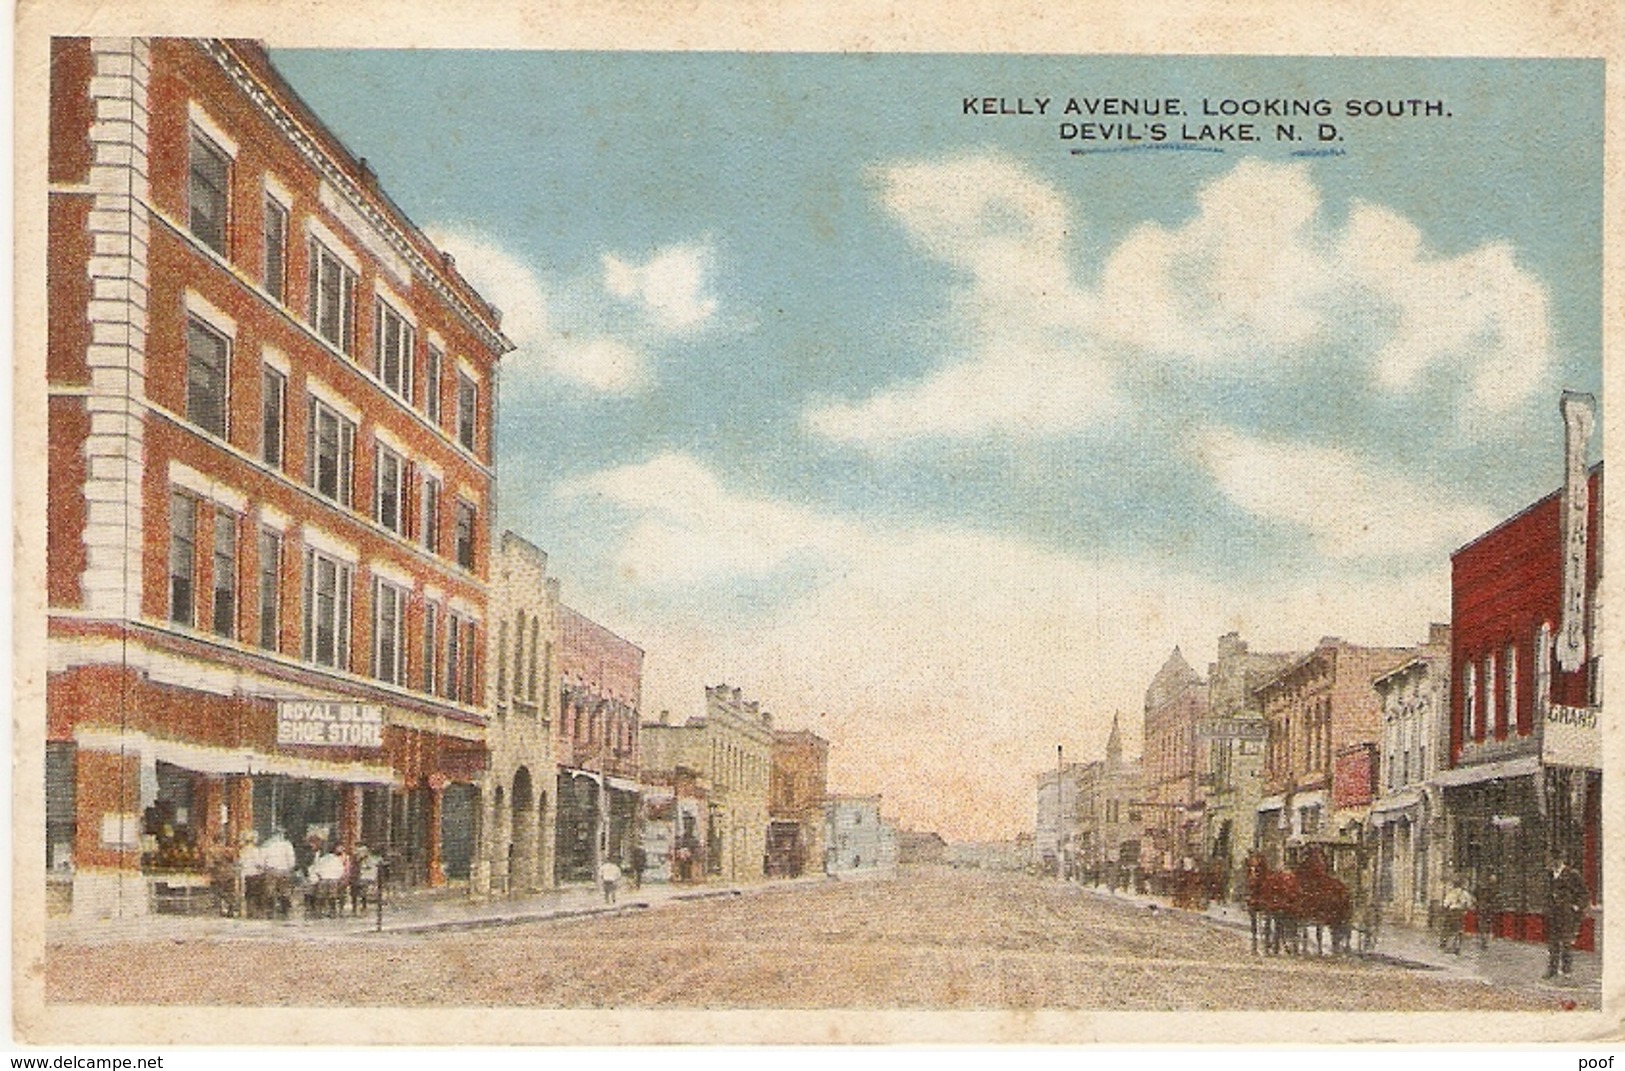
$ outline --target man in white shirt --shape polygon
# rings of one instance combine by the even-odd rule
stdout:
[[[621,868],[612,860],[606,859],[600,869],[600,880],[603,890],[605,903],[615,903],[616,899],[618,884],[621,878]]]

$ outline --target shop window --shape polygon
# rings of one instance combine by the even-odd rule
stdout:
[[[46,794],[46,866],[48,871],[67,871],[73,866],[73,847],[76,831],[76,745],[68,742],[47,742],[46,747],[45,782]]]
[[[227,404],[229,343],[226,338],[194,319],[187,319],[187,375],[186,414],[188,420],[203,430],[224,440],[227,430]]]
[[[215,514],[213,552],[212,630],[218,635],[235,639],[237,594],[237,516],[228,510],[218,509]]]
[[[170,621],[189,627],[196,626],[195,592],[197,503],[190,496],[174,491],[170,501],[170,550],[169,561],[170,593]]]
[[[280,621],[280,573],[282,549],[281,534],[272,529],[262,528],[259,534],[259,593],[258,638],[259,646],[268,650],[278,650]]]
[[[376,450],[374,515],[379,524],[397,534],[401,534],[403,525],[402,492],[404,480],[404,464],[400,456],[388,448],[381,445]]]
[[[286,258],[288,223],[288,209],[268,193],[264,200],[264,286],[271,298],[279,303],[286,303]]]
[[[475,567],[476,508],[470,503],[459,499],[456,506],[455,529],[455,551],[457,564],[471,572]]]
[[[470,377],[460,373],[457,376],[457,387],[456,432],[458,440],[468,451],[474,451],[476,447],[478,386]]]
[[[309,410],[307,482],[319,494],[341,505],[350,506],[352,497],[352,478],[355,425],[321,401],[312,397]]]
[[[194,129],[190,137],[188,196],[189,228],[194,237],[216,252],[224,256],[227,251],[230,157],[206,136]]]
[[[309,289],[309,322],[319,335],[348,355],[354,353],[356,274],[322,243],[312,239],[310,246]]]
[[[438,553],[440,548],[440,516],[442,492],[442,483],[437,477],[427,476],[424,480],[421,508],[421,519],[420,530],[423,546],[432,553]]]
[[[381,580],[375,582],[373,631],[374,635],[373,668],[375,677],[392,684],[404,683],[404,620],[405,598],[402,590]]]
[[[282,468],[285,444],[286,378],[278,369],[266,366],[263,373],[262,408],[262,459],[273,468]]]
[[[410,400],[412,383],[412,359],[415,335],[414,330],[401,314],[380,298],[377,302],[376,363],[376,375],[388,390],[405,400]]]
[[[305,558],[303,652],[304,660],[320,665],[347,670],[349,663],[351,566],[314,550],[307,550]]]
[[[429,421],[439,427],[442,417],[441,395],[442,385],[442,374],[444,363],[444,354],[438,347],[430,346],[427,351],[424,387],[424,412]]]

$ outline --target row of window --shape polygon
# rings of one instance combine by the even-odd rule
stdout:
[[[334,251],[313,235],[308,242],[307,321],[313,330],[352,360],[356,358],[357,273]],[[203,132],[193,128],[189,150],[188,226],[194,238],[227,258],[231,225],[231,157]],[[381,295],[375,298],[373,373],[379,382],[409,406],[415,402],[416,330],[406,316]],[[289,207],[267,190],[262,199],[262,283],[267,294],[280,305],[288,302]],[[478,426],[478,385],[470,376],[456,372],[453,436],[467,451],[475,452]],[[421,407],[424,416],[437,427],[443,428],[442,393],[447,370],[444,350],[432,344],[425,347]]]
[[[1293,726],[1294,718],[1290,713],[1281,719],[1281,732],[1271,734],[1267,761],[1271,774],[1276,776],[1286,773],[1294,756],[1293,743],[1299,743],[1296,756],[1301,763],[1296,769],[1307,772],[1328,770],[1331,746],[1331,702],[1329,698],[1321,698],[1300,711],[1298,739],[1294,739]]]
[[[1499,656],[1493,651],[1463,664],[1461,683],[1464,737],[1468,740],[1482,740],[1527,731],[1528,720],[1520,720],[1518,648],[1515,643],[1507,643]],[[1535,679],[1532,699],[1534,711],[1543,711],[1551,700],[1551,669],[1554,653],[1554,638],[1551,624],[1542,621],[1534,637],[1534,657]]]
[[[170,498],[169,620],[237,640],[240,602],[239,539],[246,520],[233,510],[208,503],[177,489]],[[378,577],[371,586],[372,640],[368,672],[378,680],[469,704],[475,700],[476,624],[471,618],[431,601],[424,602],[416,680],[408,674],[407,589]],[[314,665],[350,671],[354,664],[351,647],[355,567],[312,546],[302,548],[300,599],[300,659]],[[280,651],[285,602],[281,575],[287,549],[282,531],[261,525],[253,534],[256,544],[252,641],[265,650]],[[198,592],[203,521],[213,512],[204,540],[209,556],[208,593]]]
[[[426,472],[419,482],[409,461],[380,441],[375,448],[374,482],[368,512],[375,521],[398,536],[418,539],[428,551],[441,554],[442,479]],[[338,505],[354,508],[353,474],[357,424],[314,395],[308,395],[306,411],[306,485]],[[230,340],[193,317],[187,324],[187,419],[209,433],[226,440],[231,356]],[[263,366],[261,458],[275,469],[285,468],[289,394],[286,374],[268,364]],[[462,568],[474,570],[477,523],[476,506],[459,497],[454,504],[452,557]],[[409,509],[408,497],[416,493],[417,510]]]
[[[512,689],[510,694],[509,655],[509,623],[505,620],[498,623],[497,653],[497,693],[494,698],[499,706],[510,699],[535,705],[541,693],[539,689],[539,669],[544,660],[541,656],[540,623],[539,616],[519,610],[513,628]],[[551,643],[547,643],[545,664],[551,665]]]

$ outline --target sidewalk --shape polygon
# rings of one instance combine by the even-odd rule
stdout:
[[[337,918],[307,917],[299,904],[288,919],[251,919],[205,916],[149,915],[122,919],[87,921],[61,917],[47,919],[45,934],[48,942],[90,944],[146,940],[364,940],[381,934],[394,935],[454,932],[553,920],[634,913],[654,909],[669,903],[756,895],[799,888],[832,880],[821,874],[795,879],[776,879],[743,886],[646,884],[640,889],[621,887],[615,904],[606,904],[597,885],[570,885],[521,896],[470,899],[464,886],[410,892],[384,904],[381,926],[376,903],[360,914],[343,913]]]
[[[1413,969],[1437,971],[1454,980],[1476,981],[1599,1005],[1601,997],[1601,955],[1575,951],[1572,975],[1549,980],[1543,978],[1548,956],[1545,944],[1490,938],[1481,949],[1476,935],[1464,935],[1459,956],[1439,948],[1436,934],[1392,924],[1379,929],[1374,949],[1357,956]],[[1172,908],[1164,898],[1120,891],[1114,895],[1102,887],[1079,886],[1086,893],[1140,907],[1195,916],[1208,923],[1235,929],[1251,944],[1251,921],[1246,909],[1236,904],[1212,903],[1202,913]]]

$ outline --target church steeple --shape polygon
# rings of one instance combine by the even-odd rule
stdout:
[[[1118,713],[1114,713],[1112,727],[1106,747],[1106,761],[1109,769],[1121,766],[1122,748]]]

